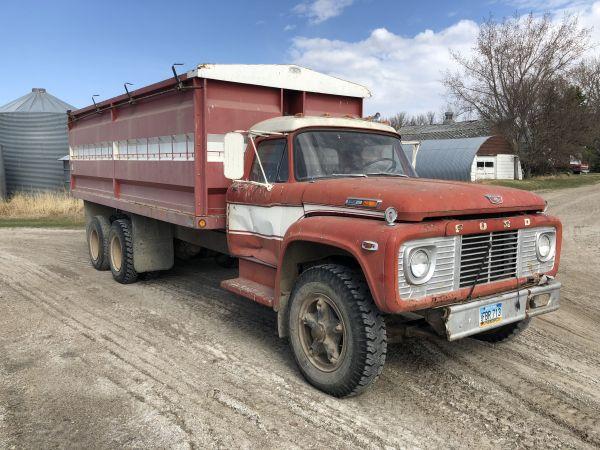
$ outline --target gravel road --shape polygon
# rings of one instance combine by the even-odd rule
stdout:
[[[455,448],[461,447],[494,448],[538,447],[599,448],[600,442],[600,185],[546,193],[551,212],[560,216],[566,225],[560,279],[563,283],[562,306],[558,312],[535,319],[528,331],[512,342],[496,346],[468,339],[453,343],[415,339],[391,346],[383,374],[374,388],[357,398],[337,400],[312,389],[298,373],[286,341],[277,338],[274,312],[218,289],[219,281],[234,274],[207,260],[178,266],[159,278],[127,286],[114,283],[109,272],[97,272],[89,265],[83,231],[19,229],[0,229],[0,447],[86,447],[90,448],[139,447],[210,448],[214,447]]]

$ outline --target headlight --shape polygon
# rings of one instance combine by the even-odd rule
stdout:
[[[430,265],[430,260],[428,252],[424,250],[420,249],[413,252],[411,256],[409,266],[412,274],[416,279],[423,278],[427,273],[429,269]]]
[[[410,283],[416,285],[426,283],[432,277],[435,267],[435,247],[414,247],[407,252],[405,256],[405,276]]]
[[[536,241],[536,253],[538,260],[542,262],[546,262],[554,256],[555,246],[555,233],[544,232],[539,234]]]

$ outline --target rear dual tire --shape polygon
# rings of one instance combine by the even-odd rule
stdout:
[[[110,228],[107,241],[110,268],[114,279],[118,282],[124,284],[129,284],[138,280],[138,274],[134,268],[133,249],[133,235],[130,221],[126,219],[118,219],[113,222]]]
[[[91,265],[97,270],[103,271],[109,269],[108,240],[108,235],[110,231],[111,225],[108,219],[102,216],[94,216],[88,223],[86,227],[86,234]]]

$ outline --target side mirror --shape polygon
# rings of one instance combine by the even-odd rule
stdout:
[[[229,179],[233,180],[237,180],[242,178],[244,174],[244,159],[245,147],[244,136],[240,133],[231,132],[224,135],[224,176]]]

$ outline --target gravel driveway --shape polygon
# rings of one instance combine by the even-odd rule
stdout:
[[[339,400],[324,395],[307,384],[297,370],[286,341],[277,338],[274,312],[219,289],[219,281],[234,274],[207,260],[178,266],[159,278],[127,286],[114,283],[109,272],[96,272],[89,264],[83,231],[35,229],[0,229],[0,448],[13,447],[234,447],[414,447],[433,448],[469,447],[486,448],[546,447],[599,448],[600,442],[600,185],[545,193],[551,212],[560,216],[566,228],[559,279],[563,282],[562,307],[558,312],[535,319],[528,331],[510,343],[495,346],[470,339],[454,342],[414,339],[390,347],[385,370],[374,388],[357,398]]]

